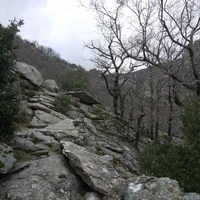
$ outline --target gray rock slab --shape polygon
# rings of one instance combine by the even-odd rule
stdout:
[[[14,66],[14,71],[20,75],[20,76],[26,80],[30,81],[33,85],[37,86],[41,86],[43,83],[44,82],[40,72],[34,67],[29,65],[25,63],[19,62],[17,62],[15,68]]]
[[[157,199],[164,200],[173,200],[182,199],[183,194],[179,186],[177,181],[167,178],[158,178],[152,177],[140,176],[127,183],[126,189],[123,188],[122,193],[123,199],[126,200],[142,200],[146,199],[151,200],[159,200]],[[119,199],[121,198],[117,198],[115,199]]]
[[[16,173],[21,171],[24,170],[24,169],[29,167],[30,166],[30,162],[17,162],[9,173]]]
[[[42,128],[47,126],[48,125],[35,116],[33,116],[33,117],[29,123],[28,127],[30,128],[34,128],[41,127]]]
[[[5,174],[9,172],[12,168],[16,162],[16,160],[13,156],[13,149],[11,147],[4,143],[0,143],[0,174]]]
[[[32,130],[28,133],[28,137],[29,137],[34,140],[40,142],[41,142],[46,145],[51,146],[59,145],[59,142],[54,139],[53,137],[44,135],[43,133],[33,130]]]
[[[43,91],[43,94],[47,95],[51,97],[56,97],[60,94],[53,92],[49,91],[43,88],[42,87]]]
[[[56,92],[56,94],[59,90],[58,86],[55,81],[51,79],[46,79],[48,80],[45,80],[42,86],[47,90],[52,92]]]
[[[41,95],[40,96],[38,100],[38,102],[41,102],[39,103],[51,109],[55,108],[54,107],[54,105],[55,99],[52,97]]]
[[[45,134],[53,137],[59,140],[67,140],[71,139],[73,140],[79,138],[79,136],[78,132],[75,127],[72,119],[67,118],[65,119],[60,121],[54,124],[50,125],[47,127],[43,129],[40,129],[39,131]]]
[[[12,146],[15,148],[28,151],[36,151],[41,150],[43,149],[39,147],[33,143],[33,142],[26,138],[22,138],[17,136],[12,140]]]
[[[58,112],[51,110],[51,115],[53,115],[61,120],[65,119],[66,117],[66,116]]]
[[[102,198],[98,193],[94,192],[90,192],[88,193],[84,196],[85,200],[102,200]]]
[[[54,99],[56,98],[45,95],[41,94],[39,98],[39,101],[47,101],[48,103],[52,103],[56,100]]]
[[[47,107],[39,103],[28,103],[28,107],[34,110],[38,110],[43,111],[47,113],[51,113],[51,109],[50,109]]]
[[[72,97],[76,97],[81,100],[80,101],[80,102],[88,105],[99,104],[100,102],[93,97],[88,93],[84,91],[80,91],[74,92],[76,91],[72,91],[65,93],[68,95],[74,96]]]
[[[49,125],[44,124],[41,122],[36,121],[32,120],[30,124],[27,125],[28,128],[39,129],[47,127]]]
[[[39,103],[41,103],[41,104],[51,109],[55,108],[53,107],[55,106],[50,103],[43,101]]]
[[[63,153],[69,160],[72,167],[73,167],[77,174],[79,174],[84,181],[91,187],[96,191],[97,191],[103,194],[107,194],[111,191],[118,187],[123,181],[119,176],[117,172],[113,167],[110,161],[107,156],[99,156],[95,154],[90,152],[85,148],[77,145],[71,142],[64,141],[60,141],[63,148]]]
[[[0,181],[0,199],[8,199],[15,200],[19,199],[24,200],[68,200],[83,199],[81,192],[84,194],[87,192],[87,186],[74,172],[65,158],[61,155],[57,155],[37,160],[31,161],[28,167],[17,173],[12,175],[4,181]]]
[[[200,200],[200,194],[196,193],[188,193],[183,196],[183,200]]]
[[[52,113],[46,113],[45,111],[37,110],[33,113],[35,114],[35,118],[33,118],[33,120],[29,123],[33,125],[36,124],[53,124],[59,122],[60,120],[65,118],[65,116],[59,113],[57,113],[53,111],[50,112]]]

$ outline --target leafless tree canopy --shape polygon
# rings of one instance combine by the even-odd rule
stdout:
[[[112,4],[106,4],[106,1],[102,0],[95,1],[91,0],[89,7],[95,11],[97,20],[97,25],[101,35],[104,40],[93,41],[87,46],[92,49],[94,53],[97,57],[94,57],[93,61],[103,68],[107,69],[112,65],[106,60],[114,61],[118,64],[121,62],[124,66],[124,60],[131,58],[131,66],[137,66],[138,62],[144,62],[155,66],[162,70],[164,74],[171,76],[176,81],[200,95],[200,82],[197,57],[195,53],[195,45],[198,41],[200,36],[200,2],[197,0],[177,0],[173,1],[169,0],[122,0],[112,1]]]
[[[88,8],[96,13],[96,20],[99,36],[98,40],[92,40],[85,45],[94,53],[91,59],[96,65],[105,81],[108,92],[113,98],[113,107],[116,115],[119,111],[123,113],[127,106],[132,116],[131,111],[135,111],[134,121],[137,127],[136,131],[141,132],[144,124],[149,124],[152,139],[154,130],[157,135],[160,124],[163,120],[167,124],[166,128],[169,135],[171,134],[172,124],[177,118],[181,111],[176,107],[180,107],[184,96],[183,91],[187,90],[194,95],[200,96],[200,60],[198,55],[200,51],[199,49],[200,43],[200,0],[114,0],[110,1],[102,0],[91,0]],[[138,89],[129,83],[134,82],[132,72],[142,66],[149,68],[150,74],[149,81],[145,79],[145,87],[149,89],[142,88]]]

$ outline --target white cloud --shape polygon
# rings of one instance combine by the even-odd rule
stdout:
[[[84,62],[84,57],[89,58],[90,54],[88,49],[83,48],[83,41],[87,41],[90,39],[95,38],[95,23],[93,19],[94,18],[92,14],[79,6],[78,0],[12,0],[0,0],[0,21],[3,25],[7,25],[9,19],[14,19],[15,16],[18,19],[23,19],[25,23],[20,30],[20,35],[25,39],[31,40],[31,41],[35,40],[39,42],[39,44],[52,47],[53,49],[61,55],[61,57],[72,63],[79,64],[85,67],[87,67],[89,64],[91,68],[91,62]]]

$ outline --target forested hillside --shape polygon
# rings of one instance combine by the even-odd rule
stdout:
[[[48,199],[49,191],[53,191],[54,197],[64,196],[70,200],[86,198],[86,193],[95,191],[101,200],[134,199],[174,199],[199,200],[200,186],[200,70],[199,66],[200,46],[200,15],[198,21],[194,15],[199,12],[199,5],[197,0],[185,1],[179,0],[174,4],[168,1],[156,1],[144,6],[140,0],[132,1],[115,1],[115,7],[107,7],[106,2],[102,0],[96,1],[92,0],[88,8],[93,10],[99,18],[97,22],[102,34],[101,40],[92,40],[86,45],[95,55],[92,59],[96,68],[88,71],[81,67],[64,60],[50,47],[43,47],[35,41],[31,42],[15,36],[24,20],[17,22],[15,18],[6,29],[0,25],[0,67],[1,85],[0,106],[0,142],[9,143],[0,145],[0,166],[1,172],[6,178],[0,181],[0,195],[1,199],[30,197],[30,199]],[[56,168],[63,165],[63,155],[67,157],[66,164],[73,168],[72,173],[76,175],[82,188],[87,189],[82,192],[75,191],[73,186],[66,190],[69,174],[61,168],[57,173],[52,167],[52,162],[56,164]],[[121,14],[126,14],[127,8],[136,17],[138,30],[131,22],[129,28],[134,30],[128,38],[122,31],[127,24],[122,24]],[[22,185],[19,190],[25,189],[25,193],[17,192],[15,185]],[[44,166],[41,171],[33,166]],[[157,20],[151,11],[155,14],[159,11]],[[180,17],[176,10],[182,11]],[[38,185],[41,179],[42,186]]]
[[[38,44],[38,42],[34,41],[29,41],[25,39],[23,39],[18,35],[16,35],[14,43],[17,45],[16,53],[17,59],[18,61],[27,63],[35,67],[41,72],[45,79],[49,79],[47,78],[53,79],[57,82],[59,83],[59,78],[62,73],[67,70],[78,66],[74,65],[76,64],[72,64],[60,58],[59,54],[54,51],[51,47],[45,47]]]
[[[128,120],[132,125],[135,130],[140,129],[143,133],[148,135],[152,138],[157,137],[158,132],[159,130],[165,132],[169,135],[180,135],[180,131],[179,129],[182,125],[179,117],[182,111],[178,104],[179,99],[182,96],[184,89],[178,90],[181,88],[167,76],[162,73],[161,71],[154,67],[144,69],[127,73],[120,73],[116,75],[115,73],[107,73],[102,77],[104,71],[101,69],[92,69],[88,71],[81,67],[70,63],[60,58],[59,54],[54,51],[51,47],[46,47],[39,45],[36,41],[32,42],[22,38],[18,35],[17,35],[14,42],[18,47],[16,50],[17,60],[31,65],[37,68],[41,73],[45,79],[54,79],[62,90],[85,90],[89,92],[104,105],[107,109],[112,110],[114,109],[113,101],[117,98],[117,107],[116,114],[126,121]],[[185,96],[190,95],[188,90],[184,95]],[[118,81],[118,85],[115,85],[116,81]],[[118,80],[115,77],[119,77]]]

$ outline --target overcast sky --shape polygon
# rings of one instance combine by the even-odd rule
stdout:
[[[62,58],[72,63],[88,68],[93,67],[91,62],[84,60],[90,58],[90,54],[88,49],[84,48],[83,41],[86,42],[90,40],[96,38],[95,33],[95,25],[94,16],[83,8],[79,6],[78,0],[0,0],[0,23],[5,26],[10,22],[7,21],[14,19],[15,16],[17,20],[21,19],[24,20],[24,25],[20,29],[20,34],[23,39],[27,39],[31,41],[37,41],[40,45],[52,47]]]

